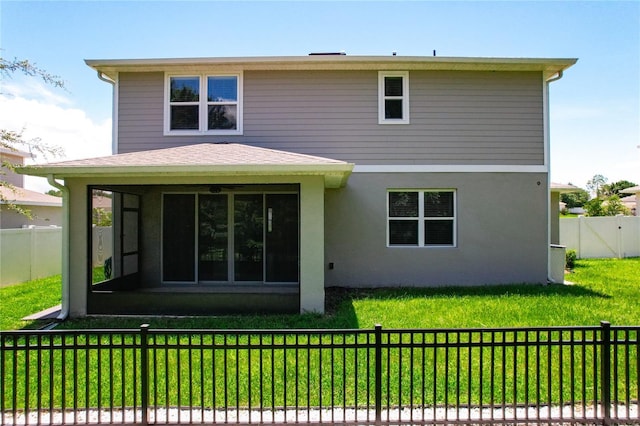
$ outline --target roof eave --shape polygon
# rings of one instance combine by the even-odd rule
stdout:
[[[213,68],[220,71],[279,70],[435,70],[468,71],[538,71],[543,73],[546,79],[570,67],[578,61],[574,58],[499,58],[453,57],[403,56],[299,56],[277,57],[237,57],[152,59],[113,59],[109,60],[87,59],[85,64],[115,80],[119,72],[193,72],[209,70]]]
[[[342,163],[338,164],[331,164],[275,165],[271,164],[259,165],[252,164],[242,165],[215,165],[145,166],[80,167],[76,166],[72,167],[56,166],[51,167],[43,166],[31,166],[18,169],[18,173],[45,177],[50,175],[58,179],[73,178],[117,178],[126,177],[130,178],[143,177],[168,177],[173,176],[192,177],[205,176],[209,177],[284,176],[324,176],[325,188],[338,188],[344,186],[354,167],[353,163]]]

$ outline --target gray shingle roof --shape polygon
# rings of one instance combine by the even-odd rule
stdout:
[[[208,175],[316,175],[325,175],[325,181],[339,182],[342,186],[353,169],[353,164],[338,160],[308,155],[233,143],[205,143],[170,148],[127,153],[95,158],[67,161],[19,168],[19,173],[40,176],[52,175],[58,178],[72,177],[109,176]],[[328,187],[334,184],[327,183]]]

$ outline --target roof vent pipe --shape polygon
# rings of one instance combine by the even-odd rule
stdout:
[[[346,52],[342,51],[340,52],[314,52],[307,54],[310,56],[346,56]]]

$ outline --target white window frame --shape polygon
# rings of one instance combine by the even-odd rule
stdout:
[[[379,124],[410,124],[409,97],[409,71],[379,71],[378,76],[378,94]],[[385,102],[388,99],[402,100],[402,105],[403,117],[400,119],[389,119],[385,118],[386,113]],[[385,96],[385,77],[402,77],[402,96]]]
[[[243,72],[239,73],[166,73],[164,87],[164,136],[170,136],[195,135],[243,135]],[[198,103],[199,109],[199,129],[195,130],[178,130],[170,128],[171,124],[170,82],[172,77],[197,77],[199,80],[199,86],[200,94]],[[207,77],[227,77],[232,76],[237,77],[237,102],[209,102],[207,98]],[[211,105],[223,105],[235,104],[237,108],[237,129],[211,130],[208,129],[208,106]],[[184,105],[194,105],[196,102],[191,103],[185,102]]]
[[[388,189],[386,193],[386,206],[387,210],[386,231],[386,243],[388,248],[404,248],[408,247],[431,248],[453,248],[457,247],[457,218],[458,214],[457,205],[457,190],[452,188],[428,189],[404,188],[406,189]],[[424,210],[424,195],[431,192],[448,192],[453,193],[453,217],[426,217]],[[389,203],[390,193],[395,192],[418,192],[418,217],[394,217],[390,216],[390,207]],[[418,221],[418,243],[414,245],[408,245],[390,244],[390,220],[397,220]],[[452,227],[453,229],[452,244],[443,245],[445,244],[430,245],[425,243],[425,220],[442,220],[453,221]]]

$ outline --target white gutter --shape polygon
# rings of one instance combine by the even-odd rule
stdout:
[[[52,186],[61,191],[63,200],[62,211],[63,216],[62,229],[62,290],[61,311],[56,319],[62,321],[68,317],[69,311],[70,287],[69,277],[70,275],[69,248],[70,240],[70,236],[69,205],[69,191],[67,187],[55,180],[54,175],[50,174],[47,177],[48,183]]]
[[[558,80],[562,78],[563,76],[563,72],[564,71],[560,70],[555,77],[553,77],[547,80],[547,84]]]

